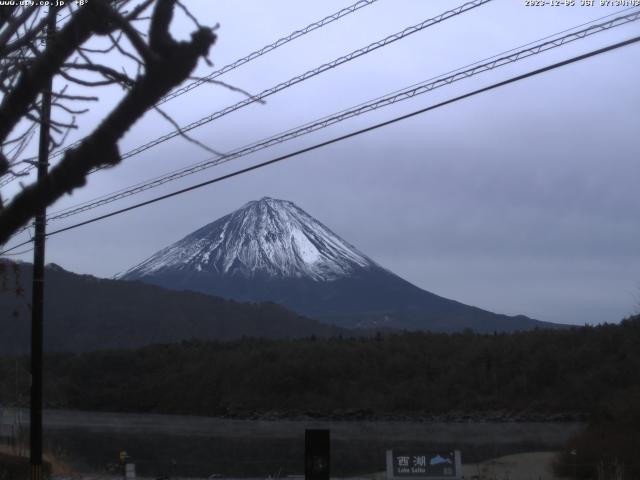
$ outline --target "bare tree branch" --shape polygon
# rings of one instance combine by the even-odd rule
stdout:
[[[142,4],[138,5],[133,11],[127,14],[126,13],[125,19],[130,22],[140,18],[139,16],[156,0],[145,0]]]
[[[58,10],[53,8],[48,12],[47,16],[41,19],[38,25],[28,29],[24,36],[9,44],[7,44],[0,38],[0,56],[7,55],[7,54],[20,49],[26,46],[44,32],[45,28],[50,16],[55,16]],[[7,32],[2,32],[6,34]]]
[[[215,79],[195,77],[189,77],[190,79],[200,81],[204,83],[209,83],[221,86],[230,90],[236,92],[240,93],[251,99],[255,100],[257,103],[266,104],[266,100],[257,97],[246,90],[236,86],[230,84],[226,82]]]
[[[101,74],[105,78],[116,82],[126,86],[132,86],[135,82],[132,78],[111,68],[104,65],[100,65],[91,63],[86,64],[65,64],[65,68],[95,72]]]
[[[11,38],[17,33],[19,28],[27,21],[29,17],[37,11],[37,7],[33,5],[24,9],[21,14],[19,14],[17,18],[14,19],[10,17],[7,18],[8,27],[0,35],[0,55],[5,53],[5,49]]]
[[[173,118],[157,106],[152,107],[159,113],[168,121],[169,121],[179,134],[182,137],[188,141],[219,157],[223,157],[223,154],[215,150],[203,143],[187,134]]]
[[[7,136],[15,126],[26,114],[30,105],[34,102],[37,96],[45,87],[47,80],[59,72],[62,65],[78,46],[85,42],[92,34],[106,30],[108,26],[105,20],[108,16],[111,7],[104,0],[93,0],[80,9],[76,13],[60,32],[55,34],[47,48],[20,77],[15,87],[4,98],[0,107],[0,143],[3,143]]]
[[[131,84],[124,97],[90,135],[83,139],[77,147],[67,150],[62,159],[44,179],[26,187],[0,213],[0,244],[4,243],[16,231],[30,220],[38,209],[52,203],[62,196],[85,184],[88,173],[96,168],[117,165],[121,160],[117,143],[138,119],[161,98],[187,78],[195,68],[199,59],[206,57],[216,38],[211,28],[198,28],[191,36],[191,40],[179,42],[173,39],[169,31],[176,0],[155,0],[146,47],[150,53],[144,56],[144,69]],[[48,76],[60,74],[70,56],[93,35],[106,35],[113,39],[112,30],[124,28],[120,22],[123,18],[107,0],[93,0],[76,11],[62,30],[55,35],[51,43],[20,77],[15,87],[8,92],[0,106],[0,144],[4,141],[21,118],[34,117],[30,111]],[[69,99],[91,100],[96,98],[54,92],[54,100]],[[125,75],[108,68],[95,70],[101,74],[124,81]],[[52,121],[51,126],[72,128],[74,123]]]
[[[112,10],[112,17],[115,23],[123,32],[142,58],[144,62],[149,63],[158,60],[155,56],[155,52],[151,49],[147,45],[136,30],[133,27],[130,22],[126,20],[116,12]]]

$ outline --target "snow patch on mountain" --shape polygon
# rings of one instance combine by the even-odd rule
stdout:
[[[242,276],[247,277],[262,276],[282,278],[308,278],[318,281],[328,281],[347,276],[361,268],[380,268],[376,263],[291,202],[265,197],[257,201],[249,202],[241,208],[194,232],[181,240],[162,250],[123,274],[120,278],[136,279],[174,270],[182,272],[206,272],[223,276]]]

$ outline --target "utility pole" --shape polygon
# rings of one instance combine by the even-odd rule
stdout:
[[[33,262],[31,351],[30,425],[30,450],[31,480],[43,480],[42,461],[42,413],[43,381],[43,323],[44,289],[45,240],[46,232],[46,205],[43,197],[35,217],[34,251]],[[52,85],[51,77],[42,92],[38,159],[37,168],[37,178],[39,182],[44,180],[48,173],[48,163],[50,139],[50,128]],[[56,24],[56,15],[50,15],[47,25],[46,38],[46,44],[48,47]]]

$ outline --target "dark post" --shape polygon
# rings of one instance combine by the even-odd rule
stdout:
[[[43,365],[43,317],[44,295],[44,282],[46,207],[43,200],[35,218],[34,252],[33,261],[32,306],[31,357],[30,423],[30,448],[31,480],[42,480],[43,476],[42,465],[42,409]],[[37,171],[38,182],[46,177],[48,169],[49,138],[51,107],[52,78],[42,93],[42,104]],[[47,27],[47,43],[55,28],[56,15],[51,15]]]
[[[305,432],[305,480],[329,480],[330,476],[330,430],[326,429],[307,429]]]

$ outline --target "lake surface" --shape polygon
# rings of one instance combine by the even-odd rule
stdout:
[[[100,472],[115,468],[120,450],[125,449],[135,464],[138,474],[146,476],[207,476],[214,474],[229,476],[255,476],[259,477],[304,474],[304,436],[306,428],[325,428],[331,430],[331,457],[332,475],[358,475],[385,470],[385,453],[387,449],[462,450],[463,462],[470,463],[514,453],[558,450],[570,436],[583,427],[580,422],[452,422],[368,421],[277,420],[245,420],[188,416],[145,414],[132,414],[47,410],[44,414],[45,446],[62,456],[81,472]]]

